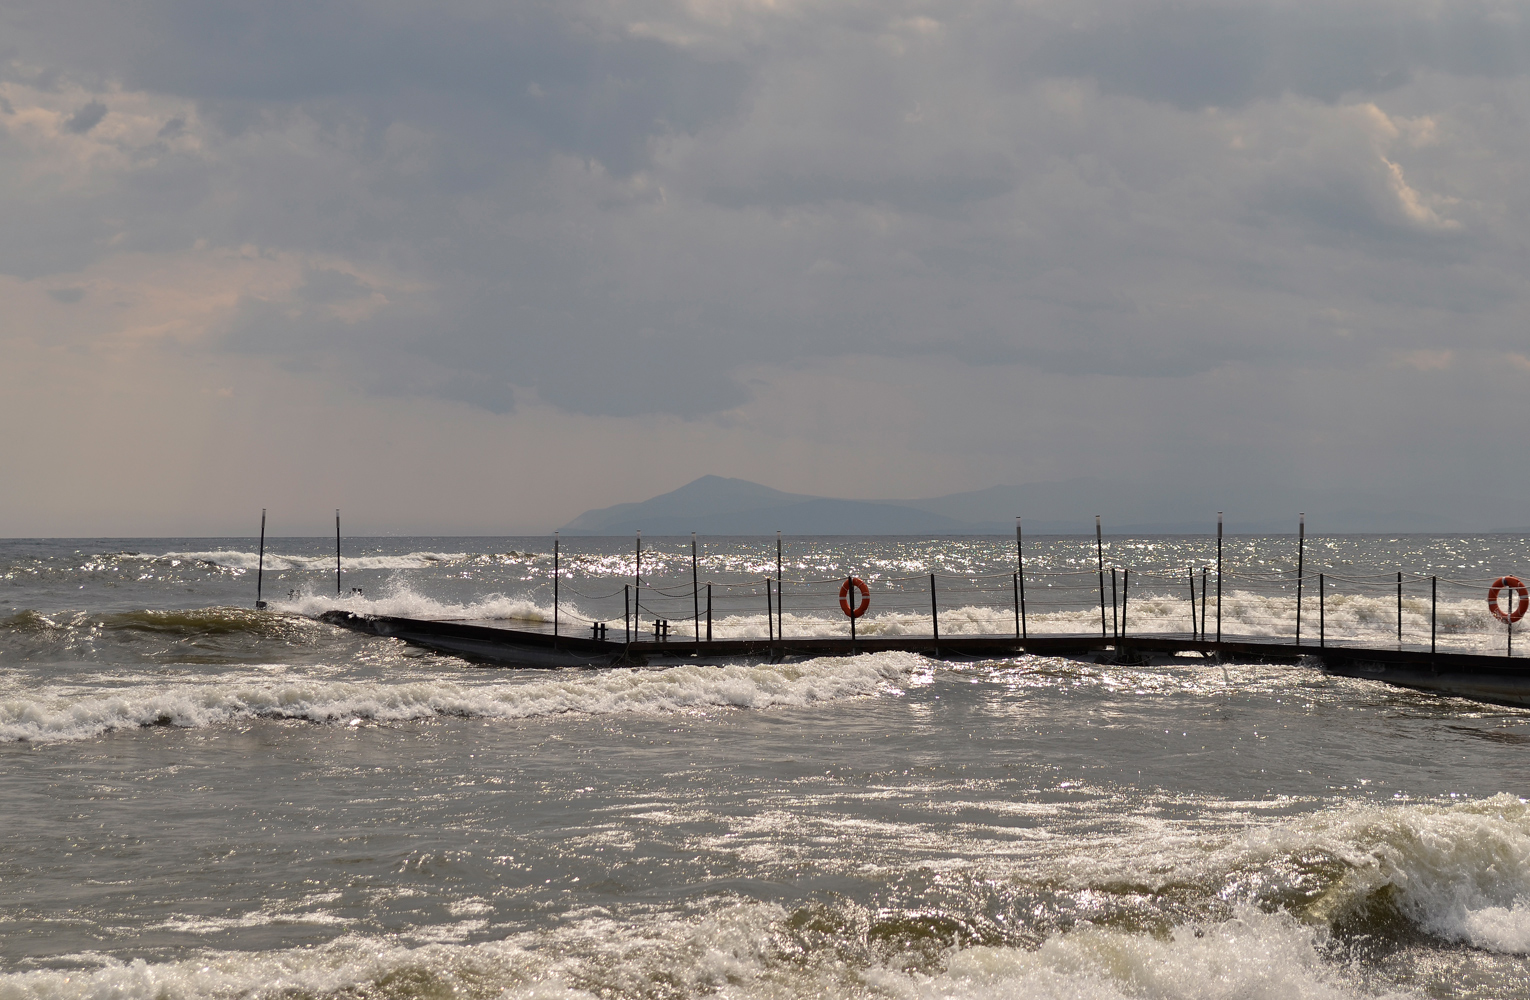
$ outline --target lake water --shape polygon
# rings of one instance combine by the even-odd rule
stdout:
[[[263,586],[270,610],[254,612],[255,547],[249,539],[0,541],[0,1000],[255,998],[746,997],[1169,997],[1530,996],[1530,712],[1426,695],[1291,664],[1217,664],[1189,656],[1148,668],[1044,658],[943,663],[910,654],[633,670],[518,671],[492,668],[329,627],[309,617],[327,607],[544,623],[551,615],[549,539],[348,539],[337,599],[331,539],[268,539]],[[786,539],[786,631],[844,629],[829,582],[852,572],[872,584],[871,629],[927,628],[926,573],[941,575],[943,630],[1001,630],[1009,607],[1014,539]],[[1305,570],[1336,576],[1328,627],[1384,637],[1396,624],[1389,575],[1406,572],[1405,642],[1426,641],[1428,615],[1447,643],[1487,651],[1507,637],[1482,603],[1486,581],[1530,566],[1523,537],[1309,538]],[[1107,539],[1105,559],[1133,571],[1131,612],[1145,629],[1189,630],[1188,580],[1214,559],[1214,539]],[[1276,635],[1291,621],[1294,538],[1225,539],[1227,630]],[[1041,632],[1099,627],[1094,538],[1028,540],[1029,624]],[[763,575],[775,573],[775,540],[709,540],[699,550],[698,580],[714,582],[714,628],[764,632]],[[565,539],[560,555],[561,621],[621,620],[619,589],[637,569],[630,540]],[[646,618],[691,613],[689,538],[645,541]],[[1420,580],[1444,580],[1432,609]]]

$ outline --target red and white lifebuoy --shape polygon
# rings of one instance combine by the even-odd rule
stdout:
[[[848,579],[842,585],[839,592],[839,601],[843,612],[847,617],[858,618],[864,615],[869,608],[870,596],[868,585],[859,578],[853,577]],[[852,607],[851,602],[853,592],[858,590],[861,596],[859,607]]]
[[[1490,587],[1488,594],[1488,606],[1491,613],[1500,620],[1507,623],[1518,622],[1530,608],[1530,589],[1515,576],[1504,576],[1495,580]],[[1512,609],[1507,611],[1500,606],[1499,601],[1500,593],[1506,589],[1511,593],[1510,602]],[[1517,603],[1512,599],[1515,594],[1519,597]]]

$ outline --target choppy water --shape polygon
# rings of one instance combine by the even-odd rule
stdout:
[[[1045,658],[953,663],[900,654],[788,663],[609,671],[501,671],[334,629],[303,616],[336,604],[332,563],[323,540],[271,541],[264,587],[274,611],[257,614],[248,540],[0,542],[0,1000],[239,997],[430,1000],[532,996],[1161,997],[1530,996],[1530,806],[1525,805],[1530,712],[1428,696],[1291,665],[1182,662],[1131,669]],[[545,539],[348,540],[345,607],[535,621],[550,610]],[[895,577],[1009,572],[1012,539],[788,541],[787,580],[855,572],[872,580],[886,629],[914,628],[915,602],[897,603]],[[1470,580],[1530,566],[1524,538],[1316,539],[1306,558],[1352,579],[1394,571]],[[634,569],[626,542],[566,541],[564,587],[594,594]],[[1111,540],[1113,560],[1168,579],[1208,559],[1206,539]],[[774,569],[774,540],[709,542],[703,578],[738,583]],[[1290,539],[1228,539],[1229,577],[1277,574],[1289,562]],[[678,595],[689,578],[689,541],[659,540],[645,556],[651,582]],[[1090,568],[1093,540],[1039,540],[1027,556],[1035,573]],[[1268,603],[1288,599],[1274,584],[1228,600],[1227,618],[1247,630],[1283,628]],[[805,584],[788,592],[787,630],[838,627]],[[762,628],[754,592],[718,612],[717,628]],[[1039,626],[1099,614],[1061,601],[1037,611]],[[1468,643],[1481,613],[1462,592],[1456,635]],[[568,608],[607,617],[609,605],[564,594]],[[971,605],[973,630],[1003,608]]]

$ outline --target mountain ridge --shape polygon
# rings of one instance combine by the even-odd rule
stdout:
[[[1404,533],[1459,530],[1459,525],[1429,512],[1384,506],[1385,498],[1357,492],[1313,494],[1259,482],[1206,488],[1209,500],[1195,506],[1205,511],[1204,519],[1186,519],[1185,484],[1137,484],[1087,478],[985,489],[910,500],[842,499],[784,492],[746,480],[707,475],[657,497],[586,511],[559,529],[569,535],[628,535],[640,530],[650,535],[767,535],[779,530],[790,535],[941,534],[1010,534],[1014,529],[1014,513],[1022,513],[1027,535],[1092,534],[1094,514],[1101,514],[1109,534],[1194,534],[1214,532],[1218,506],[1228,512],[1228,533],[1294,534],[1297,510],[1308,510],[1310,527],[1328,533],[1383,531]]]

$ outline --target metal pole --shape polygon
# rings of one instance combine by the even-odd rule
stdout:
[[[1100,515],[1096,515],[1097,551],[1097,560],[1099,577],[1101,623],[1101,633],[1103,639],[1107,634],[1107,627],[1105,611],[1105,599],[1101,520]]]
[[[1319,578],[1320,620],[1320,647],[1326,646],[1325,590],[1325,581],[1324,574],[1320,573]]]
[[[782,544],[781,531],[777,530],[777,576],[776,580],[777,602],[777,607],[776,611],[777,617],[776,631],[778,636],[784,638],[784,592],[782,588]]]
[[[1111,635],[1114,635],[1116,639],[1121,639],[1121,617],[1115,609],[1115,567],[1111,566]]]
[[[936,645],[936,653],[938,657],[939,630],[938,623],[938,616],[935,575],[932,572],[929,576],[930,584],[930,588],[933,634]]]
[[[1218,605],[1216,634],[1217,642],[1221,642],[1222,632],[1222,578],[1223,574],[1222,565],[1223,515],[1219,510],[1217,526],[1217,589]]]
[[[697,544],[697,537],[696,532],[692,532],[692,557],[693,579],[693,620],[695,641],[700,642],[699,580],[698,575]]]
[[[555,649],[557,645],[556,641],[559,635],[559,579],[560,541],[559,532],[555,531],[554,544],[554,568],[553,575],[554,597],[554,629]]]
[[[1014,595],[1015,633],[1017,639],[1022,639],[1022,625],[1020,613],[1019,586],[1019,573],[1014,573],[1012,579]]]
[[[1508,615],[1515,608],[1514,591],[1510,589],[1508,604],[1503,618],[1506,629],[1506,656],[1512,656],[1512,620]],[[1503,605],[1496,599],[1490,603],[1490,609],[1496,613]]]
[[[1298,578],[1297,587],[1295,638],[1295,644],[1299,647],[1301,640],[1301,619],[1303,588],[1305,529],[1305,516],[1303,511],[1299,516]]]
[[[630,585],[624,585],[624,640],[626,645],[630,647],[631,639],[631,630]]]
[[[264,541],[266,526],[266,510],[262,509],[257,574],[257,600],[255,606],[256,610],[265,609],[265,603],[262,599],[263,573],[263,561]]]
[[[1129,568],[1123,569],[1122,588],[1121,623],[1121,635],[1124,637],[1127,633],[1127,622],[1129,591]]]
[[[337,598],[341,593],[341,546],[340,523],[340,512],[337,507],[335,515],[336,531],[336,566]]]
[[[1437,600],[1437,576],[1431,576],[1431,654],[1435,654],[1436,642],[1436,622]]]
[[[1187,572],[1189,581],[1191,621],[1192,629],[1192,640],[1198,637],[1196,614],[1196,602],[1193,569],[1193,567],[1188,567]]]
[[[851,607],[852,611],[855,609],[856,589],[853,585],[853,577],[847,577],[847,594]],[[852,652],[855,652],[856,628],[856,616],[852,614],[850,618],[852,645]]]
[[[1400,649],[1402,642],[1403,616],[1402,572],[1398,570],[1397,577],[1397,638]]]
[[[712,626],[712,583],[709,581],[707,588],[707,609],[706,613],[707,629],[707,641],[710,643],[713,637]]]
[[[1017,563],[1017,571],[1015,579],[1015,585],[1017,593],[1019,622],[1019,632],[1022,640],[1028,638],[1027,630],[1023,568],[1023,543],[1021,531],[1021,518],[1016,516]]]

